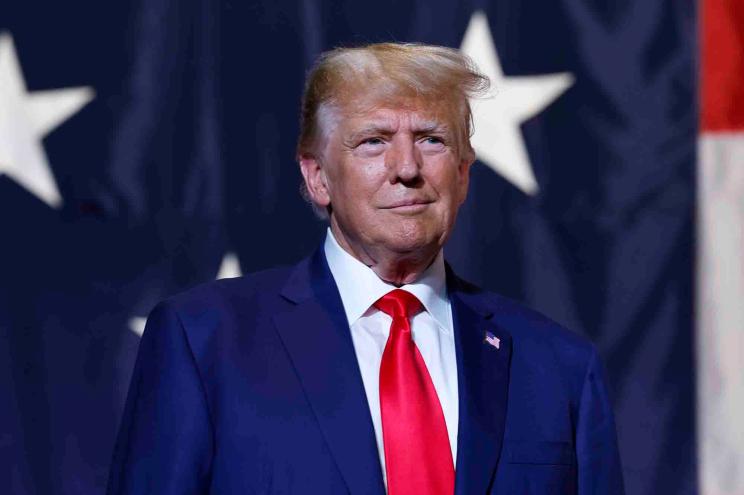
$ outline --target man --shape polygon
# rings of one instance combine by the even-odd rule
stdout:
[[[160,304],[151,314],[141,345],[111,470],[109,494],[274,493],[431,494],[544,493],[614,494],[623,492],[613,420],[599,360],[593,346],[536,313],[459,280],[444,263],[442,249],[467,192],[469,168],[475,157],[469,142],[471,114],[467,99],[485,91],[487,82],[458,51],[434,46],[382,44],[325,53],[309,76],[304,98],[298,155],[306,193],[316,209],[328,217],[330,227],[323,247],[291,269],[277,269],[205,285]]]

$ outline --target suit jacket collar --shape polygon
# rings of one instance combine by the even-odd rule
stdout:
[[[459,417],[456,481],[455,495],[485,494],[490,490],[501,450],[503,439],[506,415],[512,342],[511,335],[492,321],[493,311],[487,301],[487,295],[481,290],[459,279],[448,266],[448,285],[453,314],[458,375]],[[496,339],[485,341],[488,334]]]
[[[282,290],[281,295],[296,305],[291,310],[274,316],[276,327],[291,358],[328,445],[351,494],[385,494],[372,422],[348,324],[339,293],[321,248],[309,258],[298,264]],[[458,495],[486,493],[492,482],[503,438],[511,352],[511,337],[491,321],[492,314],[481,291],[457,278],[448,267],[447,282],[453,314],[457,360],[459,406],[458,449],[455,490]],[[499,349],[483,341],[487,331],[500,340]]]
[[[329,449],[349,490],[352,495],[380,495],[385,493],[373,426],[349,328],[339,294],[321,248],[313,256],[298,264],[281,292],[282,296],[295,304],[289,311],[275,315],[274,320],[279,334],[296,370],[310,405],[317,419]]]

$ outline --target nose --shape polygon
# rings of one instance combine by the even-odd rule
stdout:
[[[399,136],[393,142],[390,151],[387,156],[388,160],[387,166],[390,171],[390,179],[391,183],[400,182],[406,184],[415,182],[420,178],[421,158],[418,150],[412,137]]]

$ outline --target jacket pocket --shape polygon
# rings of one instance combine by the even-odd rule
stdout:
[[[503,460],[508,463],[513,464],[556,465],[574,465],[576,461],[576,455],[573,447],[569,442],[546,441],[514,441],[506,440],[504,444],[504,451]]]

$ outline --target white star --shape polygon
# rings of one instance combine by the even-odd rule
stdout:
[[[134,317],[129,320],[129,329],[139,337],[142,337],[144,331],[146,326],[147,318],[143,317]]]
[[[226,253],[223,258],[217,277],[217,279],[230,278],[240,277],[242,274],[238,257],[233,253]]]
[[[238,257],[233,253],[226,253],[222,260],[216,279],[231,278],[240,277],[242,274]],[[129,329],[138,336],[141,337],[144,331],[146,324],[146,318],[142,317],[134,317],[129,320]]]
[[[0,174],[6,173],[17,182],[52,207],[58,207],[62,200],[52,173],[41,141],[51,131],[78,111],[94,97],[93,89],[86,87],[41,91],[28,94],[11,36],[0,32]]]
[[[573,75],[566,73],[535,76],[504,77],[485,13],[477,11],[472,16],[461,46],[462,52],[470,56],[483,73],[488,76],[497,93],[471,100],[474,124],[474,132],[471,142],[480,160],[528,195],[535,195],[539,188],[531,166],[520,128],[520,124],[539,113],[574,83]]]

